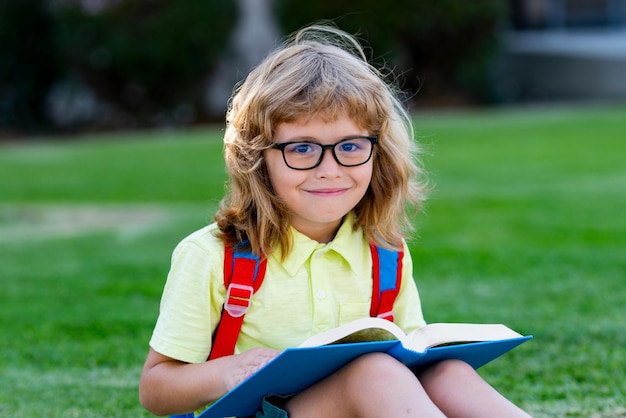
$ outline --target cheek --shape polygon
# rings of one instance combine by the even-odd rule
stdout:
[[[278,160],[275,155],[266,151],[264,155],[265,160],[266,168],[271,184],[275,190],[276,187],[275,182],[280,179],[281,175],[285,175],[280,173],[280,165],[281,161]]]
[[[361,185],[366,187],[366,189],[369,185],[372,179],[373,173],[373,164],[369,163],[363,166],[363,170],[359,172],[358,180]]]
[[[293,170],[289,169],[284,163],[281,155],[276,156],[274,155],[268,155],[266,158],[266,166],[270,182],[273,190],[278,196],[282,196],[291,186],[297,182],[297,177]]]

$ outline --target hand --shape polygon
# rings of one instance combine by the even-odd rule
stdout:
[[[254,348],[232,357],[232,362],[231,372],[226,377],[226,385],[228,392],[252,374],[258,370],[280,353],[280,351],[268,348]]]

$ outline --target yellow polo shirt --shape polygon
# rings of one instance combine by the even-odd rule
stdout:
[[[368,243],[361,231],[352,232],[352,216],[347,216],[333,241],[323,245],[292,229],[294,247],[283,263],[279,251],[269,257],[263,284],[254,296],[252,305],[245,317],[236,347],[236,353],[260,346],[282,349],[297,346],[312,335],[369,315],[372,287],[372,263]],[[194,363],[206,361],[211,349],[212,333],[219,321],[226,294],[223,277],[224,245],[215,237],[216,225],[212,224],[186,237],[175,249],[170,270],[162,297],[159,316],[149,345],[159,353],[185,362]],[[412,275],[412,261],[405,242],[402,286],[394,307],[395,322],[407,333],[425,324],[422,314],[419,296]]]

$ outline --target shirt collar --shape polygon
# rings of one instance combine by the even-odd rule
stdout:
[[[305,263],[315,251],[324,248],[328,251],[334,251],[342,257],[354,272],[358,270],[358,266],[362,265],[363,249],[363,245],[367,245],[362,230],[353,231],[354,223],[353,215],[350,212],[344,219],[334,239],[327,244],[321,243],[311,239],[293,228],[290,228],[293,246],[292,251],[287,256],[283,262],[280,262],[282,252],[280,248],[273,255],[291,277],[295,276]]]

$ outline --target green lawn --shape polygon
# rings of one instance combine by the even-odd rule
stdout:
[[[416,130],[428,153],[424,157],[434,188],[425,210],[416,220],[418,232],[411,242],[416,276],[427,321],[503,322],[534,339],[480,370],[483,376],[536,417],[626,417],[626,321],[624,317],[626,297],[626,106],[605,108],[559,108],[478,111],[473,113],[428,113],[416,115]],[[173,247],[184,236],[208,222],[224,190],[221,128],[203,130],[105,135],[66,141],[49,140],[0,146],[0,329],[0,416],[90,417],[149,416],[137,402],[137,382],[158,308],[158,303]]]

